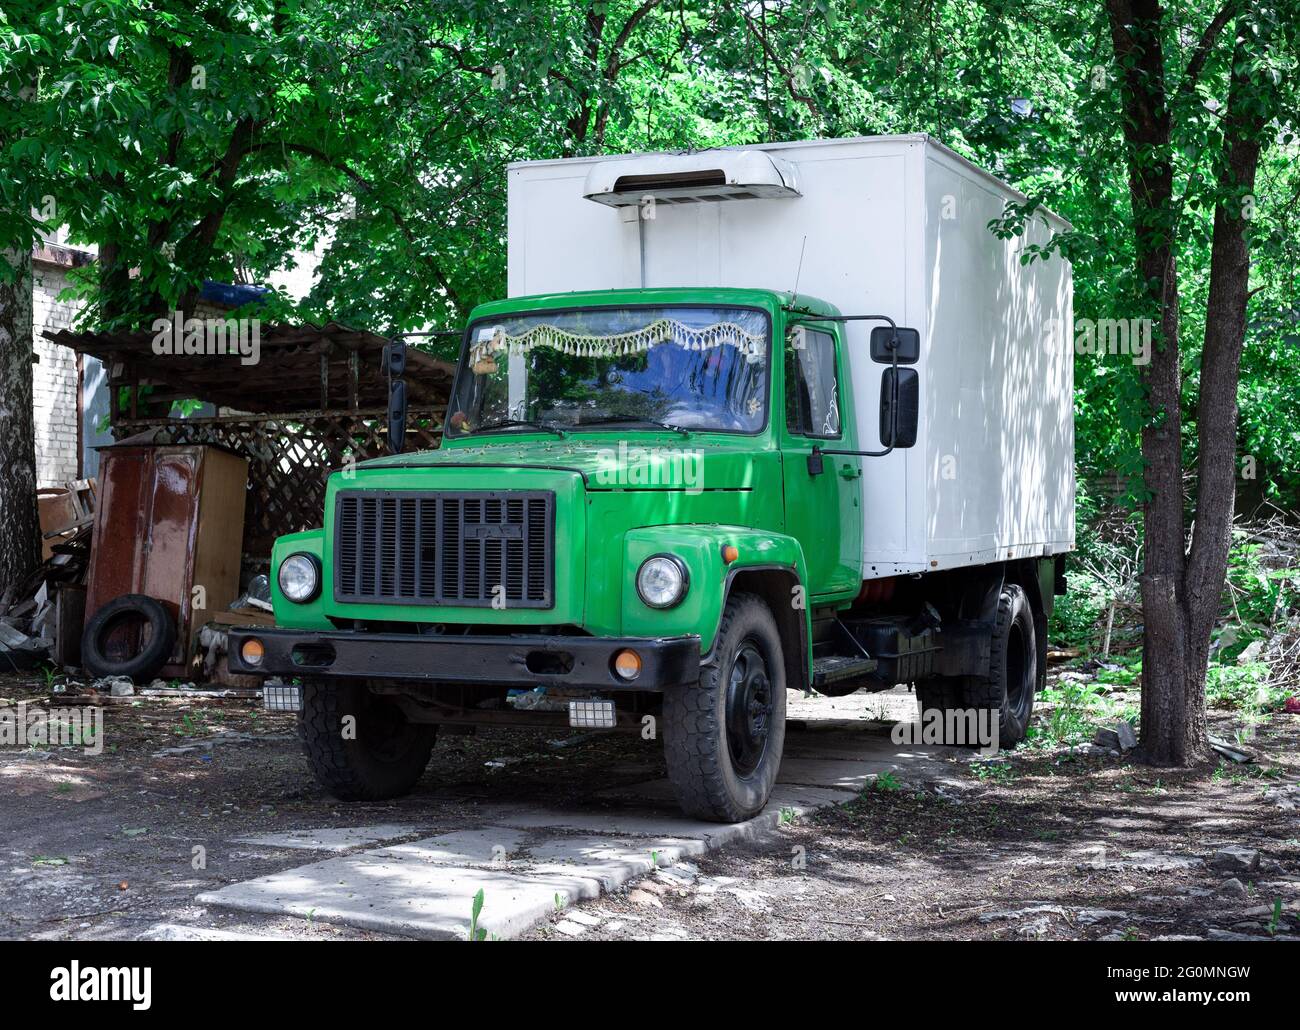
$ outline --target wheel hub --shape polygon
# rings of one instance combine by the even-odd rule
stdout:
[[[767,745],[774,705],[773,691],[766,660],[752,641],[746,641],[737,653],[728,682],[726,702],[726,730],[728,746],[733,765],[739,774],[748,775],[759,765]]]

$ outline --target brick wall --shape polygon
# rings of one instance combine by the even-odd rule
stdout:
[[[52,344],[41,334],[69,327],[77,312],[77,305],[56,298],[68,284],[68,269],[38,259],[33,262],[33,323],[35,349],[40,361],[34,366],[34,419],[38,486],[44,487],[79,478],[80,470],[78,435],[79,404],[77,355],[67,348]]]

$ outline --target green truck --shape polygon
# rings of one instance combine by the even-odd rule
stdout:
[[[438,732],[505,723],[625,729],[662,743],[669,777],[685,812],[718,822],[750,819],[766,805],[781,764],[788,690],[834,695],[910,684],[952,743],[1012,746],[1026,734],[1035,691],[1043,684],[1047,621],[1074,535],[1069,353],[1044,342],[1044,325],[1069,318],[1068,265],[1025,267],[1014,252],[1052,227],[1010,244],[986,232],[984,214],[1012,192],[922,136],[678,155],[525,164],[511,167],[511,286],[593,284],[593,290],[541,289],[477,307],[467,325],[439,448],[388,455],[330,475],[321,528],[280,538],[271,561],[276,628],[230,631],[230,668],[299,684],[301,743],[320,783],[339,799],[372,800],[404,794],[423,776]],[[747,285],[748,270],[729,281],[700,239],[726,254],[777,250],[792,262],[768,271],[818,286],[820,295]],[[855,183],[872,196],[922,197],[899,223],[852,225],[843,193]],[[969,181],[972,210],[957,227],[924,212]],[[403,437],[402,343],[393,344],[391,439]],[[562,228],[558,256],[528,257],[537,237]],[[835,261],[808,259],[813,247],[834,252]],[[897,216],[865,201],[847,206]]]

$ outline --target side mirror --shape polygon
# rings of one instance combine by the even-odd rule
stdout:
[[[404,375],[406,362],[406,351],[407,345],[403,339],[397,339],[387,343],[384,348],[384,361],[387,374],[390,379],[396,379]]]
[[[899,364],[913,364],[919,360],[920,344],[919,331],[913,328],[899,327],[895,329],[886,325],[872,328],[870,339],[870,351],[873,361],[885,364],[892,364],[896,357],[890,344],[897,338],[897,352],[896,359]]]
[[[406,383],[401,380],[393,380],[390,385],[387,417],[388,443],[389,452],[394,454],[399,453],[404,449],[406,431],[407,411]]]
[[[383,356],[389,387],[387,419],[388,427],[388,448],[390,453],[399,453],[404,449],[407,417],[407,406],[406,385],[401,378],[405,371],[406,361],[406,340],[398,338],[385,344]]]
[[[915,369],[890,367],[882,372],[880,406],[880,437],[884,446],[902,449],[914,446],[917,438],[919,413],[919,376]]]

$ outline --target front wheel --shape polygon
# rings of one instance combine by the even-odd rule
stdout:
[[[665,756],[669,777],[683,811],[692,816],[719,822],[739,822],[757,815],[768,801],[779,770],[785,733],[786,679],[782,644],[776,622],[766,604],[756,596],[742,593],[728,600],[709,662],[701,667],[700,683],[668,691],[664,701]]]
[[[342,801],[378,801],[404,795],[417,783],[427,766],[436,735],[436,726],[411,723],[393,700],[371,692],[363,683],[348,681],[317,682],[308,680],[303,683],[299,730],[300,741],[314,775],[327,792]]]

